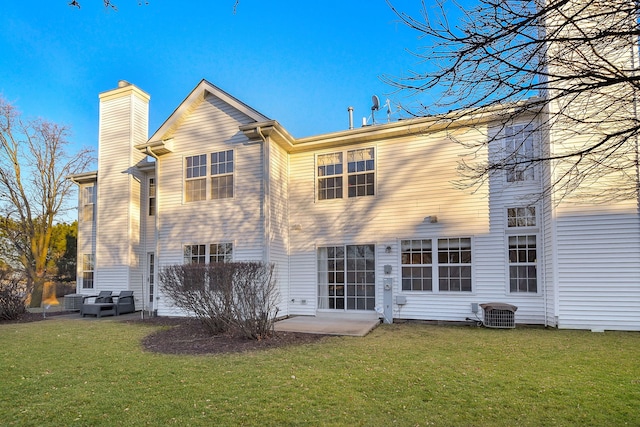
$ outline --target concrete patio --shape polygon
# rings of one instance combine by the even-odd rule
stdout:
[[[275,330],[281,332],[297,332],[317,334],[355,336],[365,336],[380,324],[380,320],[377,313],[365,314],[337,313],[320,313],[315,316],[294,316],[276,322],[275,326]]]

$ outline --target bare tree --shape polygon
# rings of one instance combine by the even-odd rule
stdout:
[[[40,306],[44,283],[48,278],[47,265],[52,234],[55,221],[65,208],[65,203],[73,190],[73,183],[66,179],[68,175],[84,172],[93,159],[90,150],[84,149],[72,154],[67,152],[68,143],[68,128],[41,119],[24,121],[15,107],[0,97],[0,212],[2,216],[0,223],[0,233],[12,246],[16,259],[23,268],[26,276],[31,306]]]
[[[547,172],[542,193],[553,194],[557,201],[567,196],[601,202],[638,198],[638,135],[640,128],[636,107],[640,75],[638,71],[639,1],[632,0],[479,0],[475,7],[467,9],[454,1],[422,2],[421,16],[415,17],[397,9],[387,0],[390,6],[404,24],[417,31],[427,43],[423,49],[412,53],[422,60],[424,70],[408,72],[405,76],[384,76],[383,79],[397,88],[418,95],[428,92],[437,94],[437,101],[430,106],[420,102],[408,108],[415,115],[441,114],[452,109],[458,110],[457,117],[489,114],[502,128],[516,117],[532,113],[530,126],[524,126],[522,132],[538,132],[546,148],[526,156],[514,156],[514,150],[493,151],[489,159],[460,165],[465,185],[478,186],[496,172],[514,167],[528,169],[539,165]],[[503,135],[502,129],[487,131],[487,138],[469,148],[486,148]]]

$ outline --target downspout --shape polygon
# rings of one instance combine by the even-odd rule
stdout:
[[[271,224],[270,219],[271,215],[270,208],[270,182],[269,178],[270,174],[270,159],[269,155],[270,147],[269,141],[264,135],[260,126],[255,129],[257,133],[263,141],[263,176],[262,180],[263,192],[264,193],[262,206],[264,217],[263,225],[264,229],[263,234],[264,243],[263,256],[263,260],[266,264],[270,264],[270,240],[271,232],[270,228]]]
[[[154,231],[155,248],[154,249],[154,298],[155,300],[151,302],[151,307],[150,314],[154,312],[157,308],[155,303],[158,299],[159,285],[157,278],[158,277],[157,273],[159,268],[159,251],[160,247],[159,245],[160,203],[160,183],[159,179],[160,173],[160,166],[159,157],[147,146],[145,150],[146,154],[155,159],[156,166],[155,169],[155,185],[156,189],[155,200]],[[147,273],[149,268],[147,264]],[[145,263],[148,262],[148,258]],[[145,237],[146,239],[146,232]],[[146,257],[146,250],[145,255]]]

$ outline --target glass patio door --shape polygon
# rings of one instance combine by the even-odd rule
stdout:
[[[349,245],[345,246],[318,247],[318,309],[349,310],[374,310],[375,304],[375,245]]]

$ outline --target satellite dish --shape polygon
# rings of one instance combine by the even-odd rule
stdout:
[[[376,111],[379,110],[380,102],[378,96],[374,95],[372,97],[372,104],[373,104],[371,108],[372,111]]]

